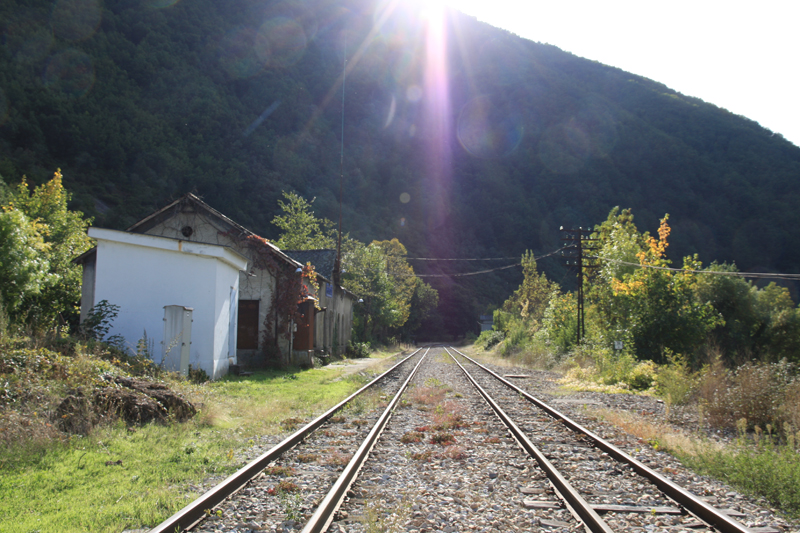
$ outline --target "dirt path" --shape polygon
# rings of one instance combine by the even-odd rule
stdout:
[[[343,372],[341,378],[354,374],[373,366],[381,363],[384,359],[370,358],[362,358],[360,359],[348,359],[331,363],[328,367],[336,369],[341,369]]]

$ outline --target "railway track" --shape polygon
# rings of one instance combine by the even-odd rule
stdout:
[[[267,452],[152,531],[293,531],[312,532],[427,531],[586,531],[608,533],[615,531],[657,532],[718,531],[725,533],[780,532],[771,528],[749,529],[736,520],[736,511],[716,509],[513,384],[454,349],[430,348],[416,351],[374,381]]]
[[[327,490],[326,485],[347,462],[377,417],[375,406],[380,404],[387,395],[395,393],[399,382],[406,379],[414,364],[423,358],[429,349],[419,349],[323,414],[297,430],[273,448],[250,462],[197,499],[154,528],[150,533],[172,533],[178,531],[216,531],[221,527],[226,530],[251,530],[271,521],[273,517],[288,515],[288,520],[274,519],[281,523],[289,523],[290,530],[298,518],[302,519],[308,507],[318,503],[319,496]]]

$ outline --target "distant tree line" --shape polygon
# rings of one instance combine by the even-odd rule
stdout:
[[[800,308],[793,302],[788,289],[773,282],[763,285],[739,276],[723,275],[737,272],[735,265],[714,263],[704,268],[695,255],[684,257],[682,268],[669,268],[672,262],[665,256],[671,231],[667,216],[661,219],[657,235],[638,231],[630,208],[622,211],[615,207],[603,223],[595,226],[591,243],[600,268],[586,275],[585,320],[587,333],[582,343],[595,353],[610,358],[628,357],[663,364],[678,356],[696,368],[715,356],[731,364],[751,360],[800,362]],[[502,350],[507,353],[539,345],[562,355],[577,349],[577,303],[575,292],[566,292],[537,270],[534,258],[527,252],[522,258],[524,282],[494,315],[496,332],[484,335],[483,342],[502,342]]]
[[[399,240],[375,241],[369,244],[362,243],[348,235],[342,235],[342,282],[344,287],[355,295],[359,302],[354,309],[354,334],[356,342],[384,343],[394,341],[411,341],[438,304],[438,292],[416,276],[413,269],[406,260],[407,250]],[[279,202],[282,211],[272,221],[281,230],[280,237],[273,243],[280,248],[297,250],[336,249],[338,236],[336,225],[330,220],[317,217],[313,212],[311,203],[293,192],[283,192],[284,199]]]

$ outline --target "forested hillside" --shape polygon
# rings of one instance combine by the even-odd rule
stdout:
[[[76,208],[94,216],[96,225],[123,228],[187,191],[195,191],[214,207],[267,238],[278,236],[271,223],[284,189],[310,199],[318,216],[337,220],[341,153],[344,161],[344,229],[362,241],[399,239],[413,256],[460,257],[519,256],[526,248],[544,254],[561,246],[559,226],[592,226],[603,221],[614,206],[632,209],[641,228],[653,231],[665,213],[671,214],[673,259],[697,252],[702,261],[735,261],[740,270],[800,272],[800,251],[792,245],[800,235],[800,149],[752,121],[675,92],[658,83],[521,38],[450,11],[442,21],[412,2],[401,5],[374,0],[232,1],[195,0],[10,0],[0,4],[0,174],[6,183],[17,183],[25,173],[33,184],[43,183],[59,166]],[[456,334],[474,327],[476,314],[505,300],[522,277],[518,269],[491,276],[428,280],[440,293],[440,308],[451,313],[447,330]],[[489,268],[497,263],[431,265],[413,265],[419,273]],[[568,272],[554,260],[540,264],[561,283]],[[342,115],[342,69],[347,61]]]

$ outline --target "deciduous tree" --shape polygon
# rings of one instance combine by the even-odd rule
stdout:
[[[22,261],[18,269],[27,270],[25,259],[33,250],[38,256],[36,271],[44,269],[45,276],[32,276],[30,284],[16,286],[20,299],[10,297],[6,305],[12,307],[18,320],[24,319],[34,328],[49,327],[58,315],[75,314],[80,297],[82,268],[72,262],[76,257],[90,248],[92,243],[85,231],[92,220],[84,218],[82,212],[72,211],[67,207],[71,196],[63,186],[60,168],[51,180],[31,190],[25,177],[10,196],[8,204],[3,208],[6,212],[6,229],[15,235],[3,246],[10,253],[16,254]]]

